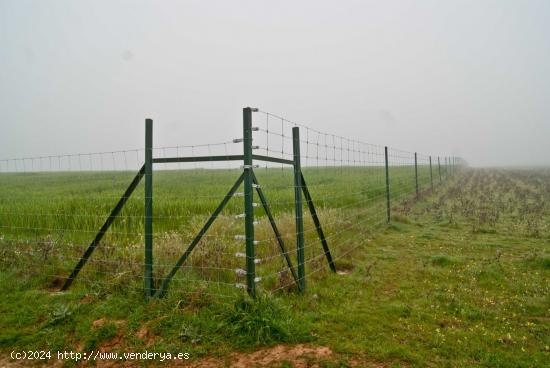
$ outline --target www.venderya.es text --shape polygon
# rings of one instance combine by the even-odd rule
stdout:
[[[166,352],[150,352],[146,351],[142,352],[110,352],[94,351],[84,352],[62,351],[53,352],[45,350],[46,351],[11,351],[11,359],[16,360],[49,360],[53,359],[62,360],[84,361],[107,360],[118,360],[125,361],[129,360],[156,361],[179,360],[187,360],[190,358],[190,354],[185,352],[174,353]]]

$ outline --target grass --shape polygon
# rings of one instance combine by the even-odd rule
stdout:
[[[4,247],[5,257],[22,267],[31,263],[47,263],[46,274],[50,277],[65,277],[77,261],[132,178],[132,174],[124,172],[96,173],[92,172],[60,173],[2,174],[0,178],[4,190],[0,196],[0,226]],[[178,170],[155,172],[154,227],[156,284],[160,283],[183,251],[185,245],[190,243],[238,176],[238,170]],[[361,226],[376,228],[384,221],[385,177],[381,167],[360,168],[354,167],[336,168],[305,168],[304,173],[326,232],[334,234],[333,251],[336,256],[348,250],[356,227]],[[112,226],[80,278],[91,283],[99,279],[109,283],[109,288],[142,288],[143,240],[143,187],[139,187]],[[212,283],[224,288],[223,294],[234,293],[235,269],[242,268],[244,259],[236,260],[234,254],[244,252],[242,241],[234,237],[243,234],[243,220],[235,217],[242,213],[242,197],[231,200],[215,222],[176,278],[174,287],[188,288],[189,280],[196,286],[208,286]],[[294,216],[294,194],[292,171],[271,168],[258,170],[256,174],[276,219],[289,252],[295,254]],[[258,248],[257,257],[263,260],[264,288],[276,289],[290,285],[290,276],[281,260],[279,247],[263,210],[257,209],[256,239],[263,245]],[[414,170],[411,166],[392,167],[392,194],[396,199],[409,198],[414,189]],[[317,233],[310,217],[306,216],[304,234],[306,241],[306,256],[314,268],[319,269],[322,261],[319,257]],[[419,166],[419,181],[425,188],[429,179],[425,166]]]
[[[90,282],[77,282],[69,293],[51,292],[52,274],[66,271],[72,263],[50,254],[44,263],[43,253],[31,254],[23,249],[38,246],[34,244],[8,243],[3,249],[0,282],[6,288],[0,303],[0,349],[6,353],[14,349],[82,350],[92,348],[119,351],[188,351],[194,359],[206,356],[222,357],[233,351],[248,351],[278,343],[307,343],[330,347],[335,355],[321,366],[348,366],[354,362],[364,365],[371,362],[392,366],[427,366],[544,367],[550,359],[550,241],[550,172],[546,170],[468,170],[447,182],[434,193],[425,192],[417,201],[410,201],[412,190],[402,190],[402,200],[394,202],[392,226],[374,225],[384,216],[383,197],[378,199],[378,173],[363,181],[364,172],[350,170],[343,176],[313,171],[306,177],[316,191],[312,197],[323,199],[319,205],[328,235],[338,233],[329,243],[339,257],[336,263],[342,274],[330,274],[323,262],[306,264],[309,272],[321,268],[307,277],[307,293],[301,295],[284,289],[272,294],[264,291],[255,303],[238,292],[234,295],[200,282],[190,290],[184,280],[176,280],[166,298],[147,302],[141,297],[140,268],[129,274],[117,275],[141,261],[129,251],[134,240],[121,247],[127,251],[104,256],[129,257],[133,262],[122,263],[117,271],[105,267],[103,274],[90,271]],[[282,230],[291,245],[293,220],[288,203],[273,204]],[[354,189],[363,187],[371,196],[372,213],[362,213]],[[179,208],[159,194],[158,213],[185,210],[184,202],[178,202]],[[204,182],[211,181],[222,193],[228,186],[221,179],[227,174],[204,172]],[[174,184],[185,175],[166,172],[155,184],[176,176],[170,198],[180,198]],[[219,236],[238,228],[229,219],[213,231]],[[285,202],[285,189],[267,195],[275,201]],[[176,250],[169,245],[185,238],[159,240],[164,250]],[[278,180],[276,173],[264,172],[267,194],[270,182]],[[45,189],[28,181],[35,197],[40,197]],[[21,198],[21,186],[13,184],[11,198]],[[185,276],[210,279],[221,275],[193,275],[190,270]],[[320,245],[315,245],[307,259],[320,254]],[[45,201],[56,210],[70,202],[52,203]],[[166,223],[164,229],[169,233],[181,231]],[[266,268],[280,269],[271,264],[259,264],[259,271]],[[79,204],[85,208],[94,208],[94,201]],[[200,212],[201,204],[191,204],[194,211]],[[276,286],[259,283],[265,291]],[[8,212],[7,201],[2,201],[2,211]],[[20,248],[20,255],[13,253],[15,244]],[[260,225],[259,235],[269,233]],[[208,253],[201,253],[199,257],[213,257]],[[212,180],[212,175],[220,175],[220,180]],[[345,232],[337,231],[350,224]],[[14,233],[18,238],[28,234]]]

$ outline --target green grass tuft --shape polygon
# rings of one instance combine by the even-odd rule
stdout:
[[[276,343],[294,343],[308,341],[312,338],[308,331],[308,326],[304,325],[303,321],[297,321],[293,316],[289,308],[279,303],[277,299],[264,296],[258,296],[255,301],[247,297],[243,297],[239,298],[222,313],[219,327],[223,332],[237,343],[240,347],[247,347],[265,345]]]
[[[442,255],[438,255],[431,258],[431,264],[435,266],[442,267],[448,267],[454,264],[455,263],[450,257]]]

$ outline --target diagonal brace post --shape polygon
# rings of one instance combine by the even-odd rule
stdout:
[[[68,289],[80,271],[84,266],[95,249],[125,204],[128,199],[134,191],[145,174],[145,166],[142,166],[127,189],[114,208],[92,242],[91,242],[79,261],[65,282],[61,290],[64,291]]]
[[[313,201],[304,178],[303,173],[300,173],[301,179],[302,188],[306,201],[308,207],[315,225],[318,235],[322,244],[325,255],[330,267],[333,272],[336,272],[336,268],[331,255],[322,227],[314,206]]]
[[[264,194],[254,173],[253,174],[253,183],[256,184],[256,190],[265,212],[268,218],[282,254],[284,257],[296,284],[301,291],[301,286],[299,282],[298,283],[298,278],[288,253],[286,250],[282,236],[276,225],[274,218],[271,213],[267,200]]]
[[[181,267],[212,224],[232,197],[243,181],[244,177],[242,173],[218,206],[193,240],[183,254],[178,260],[176,264],[165,279],[163,281],[160,287],[154,295],[156,297],[161,297],[165,295],[169,284],[174,276]]]

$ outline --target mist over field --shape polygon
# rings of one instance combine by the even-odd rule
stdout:
[[[155,145],[179,145],[217,142],[240,137],[242,106],[255,106],[320,130],[373,143],[423,153],[461,156],[474,166],[550,165],[550,76],[547,69],[550,64],[550,3],[546,1],[388,1],[346,1],[337,3],[325,1],[161,1],[1,1],[0,14],[0,159],[136,148],[143,147],[144,118],[155,119]]]

